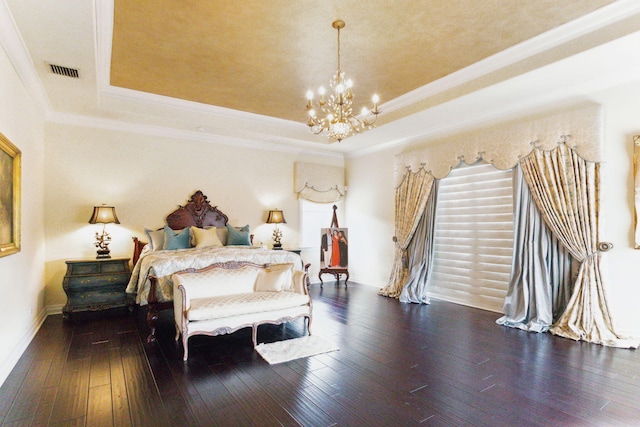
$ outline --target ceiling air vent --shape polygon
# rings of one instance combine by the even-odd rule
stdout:
[[[79,73],[77,69],[70,68],[62,66],[52,64],[48,64],[52,73],[73,78],[79,78]]]

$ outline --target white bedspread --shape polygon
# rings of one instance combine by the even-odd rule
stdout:
[[[158,293],[157,297],[159,302],[173,301],[173,284],[171,278],[173,273],[190,268],[200,269],[215,263],[230,261],[245,261],[260,264],[277,264],[292,263],[297,270],[303,270],[303,265],[300,255],[284,250],[269,250],[261,247],[237,246],[227,246],[223,247],[216,247],[194,248],[178,250],[166,250],[151,252],[140,258],[134,267],[126,292],[136,295],[136,304],[147,305],[150,284],[149,276],[154,274],[158,279]]]

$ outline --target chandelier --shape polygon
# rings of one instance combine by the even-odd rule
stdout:
[[[352,135],[372,128],[380,111],[378,107],[379,97],[375,93],[372,97],[372,109],[363,108],[359,116],[353,115],[353,83],[351,79],[347,79],[341,69],[340,54],[340,30],[345,27],[345,22],[341,20],[335,20],[332,25],[338,32],[338,64],[336,72],[330,81],[330,91],[326,93],[325,88],[321,87],[317,90],[319,98],[314,106],[314,92],[310,90],[306,93],[308,118],[307,124],[313,134],[323,134],[329,138],[339,142]],[[319,112],[324,117],[318,117]]]

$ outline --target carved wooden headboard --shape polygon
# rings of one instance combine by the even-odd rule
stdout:
[[[179,206],[179,208],[167,216],[166,221],[168,226],[174,230],[178,230],[186,227],[193,226],[201,228],[206,227],[225,227],[228,221],[228,217],[216,208],[218,206],[212,207],[206,197],[199,189],[190,198],[188,202],[185,206]]]
[[[166,222],[169,227],[176,230],[191,226],[200,228],[209,227],[225,227],[228,221],[228,217],[214,206],[211,206],[206,196],[198,189],[190,198],[185,206],[180,206],[166,217]],[[141,252],[147,242],[140,241],[137,237],[133,237],[134,245],[134,249],[132,259],[133,264],[137,263]]]

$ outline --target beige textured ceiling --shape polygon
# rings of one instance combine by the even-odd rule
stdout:
[[[341,32],[342,68],[353,81],[357,107],[375,92],[379,93],[383,103],[608,4],[612,0],[464,0],[390,1],[251,0],[235,1],[115,0],[115,10],[110,83],[115,86],[300,122],[305,122],[305,91],[327,84],[337,65],[337,32],[330,25],[338,17],[346,22],[346,28]]]

